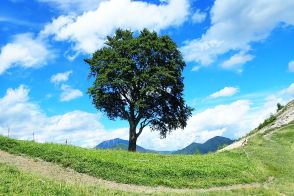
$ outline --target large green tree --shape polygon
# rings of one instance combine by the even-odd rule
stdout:
[[[95,78],[93,85],[88,91],[97,109],[106,113],[111,120],[118,118],[129,121],[129,151],[136,151],[136,141],[146,126],[150,126],[151,130],[159,131],[161,137],[165,138],[168,132],[178,128],[182,129],[186,126],[188,117],[191,115],[192,109],[186,105],[183,96],[183,90],[184,86],[182,72],[185,66],[182,56],[175,43],[167,36],[158,36],[156,32],[151,32],[145,29],[137,35],[131,31],[118,29],[113,37],[108,36],[104,47],[95,52],[91,59],[84,59],[90,66],[90,76]]]

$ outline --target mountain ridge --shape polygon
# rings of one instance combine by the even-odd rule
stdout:
[[[220,136],[216,136],[212,138],[211,138],[205,142],[201,144],[202,143],[196,143],[194,142],[187,146],[181,149],[173,151],[159,151],[147,149],[141,146],[137,145],[137,151],[140,152],[160,153],[163,154],[194,154],[198,152],[199,153],[204,154],[217,151],[220,147],[225,145],[229,145],[235,141],[228,138]],[[102,142],[95,147],[95,148],[106,149],[116,149],[127,150],[128,148],[128,140],[124,140],[119,138],[114,138],[116,139],[107,140]]]

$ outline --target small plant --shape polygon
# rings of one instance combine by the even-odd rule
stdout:
[[[274,122],[276,119],[276,115],[275,117],[272,113],[271,116],[269,118],[265,119],[263,123],[262,123],[258,126],[258,130],[259,130]]]
[[[278,112],[284,108],[284,106],[279,103],[277,103],[277,112]]]

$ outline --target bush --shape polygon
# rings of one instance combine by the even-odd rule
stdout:
[[[275,116],[272,114],[269,118],[265,119],[263,123],[262,123],[258,126],[258,130],[259,130],[274,122],[276,120],[276,116]]]
[[[279,103],[277,105],[277,112],[278,112],[284,108],[284,106]]]

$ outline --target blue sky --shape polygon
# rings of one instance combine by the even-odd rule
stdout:
[[[188,104],[196,109],[191,117],[185,130],[176,130],[165,139],[160,139],[157,133],[146,129],[137,142],[147,148],[159,150],[172,150],[184,147],[193,141],[202,142],[216,135],[221,135],[232,138],[237,138],[247,133],[271,113],[275,111],[276,102],[286,103],[294,97],[294,4],[293,0],[285,0],[282,5],[278,0],[261,0],[257,1],[239,0],[154,0],[150,1],[114,0],[34,0],[30,1],[20,0],[2,0],[0,7],[0,134],[5,135],[10,127],[12,137],[23,139],[31,139],[34,131],[37,141],[62,143],[66,140],[75,145],[91,147],[104,140],[118,137],[128,139],[128,123],[121,121],[109,121],[104,114],[96,110],[86,92],[92,81],[87,79],[89,68],[83,60],[102,47],[106,36],[112,35],[116,28],[123,28],[138,31],[145,27],[157,31],[160,35],[167,34],[176,42],[182,53],[187,64],[184,71],[185,81],[185,98]]]

